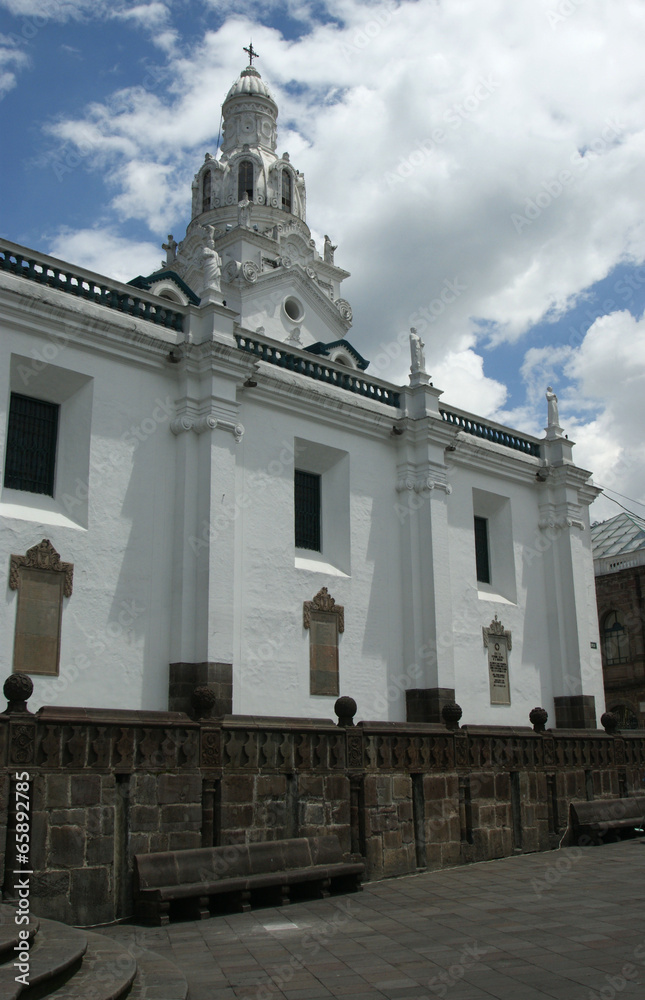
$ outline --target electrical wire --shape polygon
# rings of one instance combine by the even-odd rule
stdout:
[[[601,484],[596,484],[599,488],[606,492],[614,493],[622,498],[627,500],[632,503],[645,507],[645,503],[644,503],[610,488],[602,486]]]

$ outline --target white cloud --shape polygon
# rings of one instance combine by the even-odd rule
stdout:
[[[578,465],[593,470],[594,482],[645,503],[645,442],[642,435],[645,422],[645,317],[636,320],[627,310],[599,318],[593,323],[579,348],[574,350],[564,372],[575,381],[573,389],[563,396],[560,406],[561,421],[572,439],[576,441],[575,458]],[[610,517],[620,509],[605,498],[594,503],[594,516],[598,518]],[[593,419],[586,421],[569,416],[568,412],[586,402],[598,410]]]
[[[542,397],[547,383],[555,382],[570,437],[579,439],[575,459],[606,479],[628,453],[638,457],[622,476],[637,494],[642,454],[635,427],[642,426],[642,385],[637,381],[640,359],[620,350],[620,337],[641,340],[641,326],[630,327],[628,316],[614,313],[553,350],[528,350],[523,367],[528,399],[507,411],[504,386],[483,373],[480,340],[517,341],[537,321],[556,320],[620,262],[644,262],[645,63],[641,49],[642,0],[624,0],[609,7],[598,0],[572,5],[570,17],[553,19],[554,3],[514,4],[511,0],[379,3],[327,0],[323,24],[317,6],[295,0],[286,4],[210,0],[215,15],[228,19],[189,48],[176,45],[173,7],[154,2],[116,8],[125,23],[144,27],[167,57],[160,73],[52,127],[57,141],[84,147],[84,165],[104,169],[115,214],[146,221],[159,237],[189,221],[190,180],[207,150],[214,153],[222,99],[246,60],[241,48],[251,36],[260,56],[258,67],[280,103],[279,152],[286,150],[307,179],[308,220],[317,234],[327,232],[339,247],[335,260],[354,274],[342,290],[354,307],[355,325],[348,337],[368,359],[412,325],[424,336],[429,368],[446,401],[541,433],[547,411]],[[277,29],[256,22],[280,10],[305,25],[300,38],[285,40]],[[407,367],[399,357],[381,376],[405,380]],[[614,349],[601,360],[604,341],[595,343],[599,329]],[[79,1],[71,5],[79,16],[88,6]]]
[[[140,274],[147,275],[160,266],[162,253],[154,244],[126,239],[106,228],[84,229],[75,231],[68,228],[62,228],[54,237],[50,238],[47,251],[50,255],[104,275],[126,282]]]
[[[25,52],[16,48],[16,43],[10,38],[0,34],[0,99],[17,84],[16,71],[29,65],[29,58]]]

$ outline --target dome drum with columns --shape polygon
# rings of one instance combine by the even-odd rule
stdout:
[[[192,184],[192,212],[185,239],[178,244],[169,236],[167,261],[152,275],[134,281],[164,297],[186,302],[186,287],[203,301],[220,301],[238,313],[240,326],[305,348],[321,342],[335,342],[344,337],[352,322],[351,308],[339,289],[348,272],[334,264],[334,249],[328,237],[320,254],[306,222],[306,193],[304,176],[292,165],[288,153],[276,154],[278,107],[258,71],[252,65],[244,69],[231,88],[222,106],[223,136],[219,159],[208,153]],[[349,365],[353,367],[353,354],[348,352]]]

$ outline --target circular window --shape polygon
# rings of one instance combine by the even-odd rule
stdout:
[[[289,296],[284,300],[283,307],[286,314],[289,319],[294,322],[300,321],[304,315],[304,308],[301,302],[293,296]]]

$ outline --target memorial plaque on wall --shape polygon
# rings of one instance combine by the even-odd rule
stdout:
[[[48,540],[44,539],[41,543],[28,551],[25,556],[12,555],[10,569],[10,588],[18,591],[18,600],[15,629],[13,667],[14,672],[25,672],[31,674],[58,675],[60,654],[63,596],[71,596],[72,589],[73,567],[70,563],[62,563],[58,554]]]
[[[510,631],[504,629],[502,623],[495,618],[488,627],[483,629],[484,644],[488,651],[488,660],[490,703],[494,705],[511,705],[508,657],[508,653],[511,648],[512,640]]]
[[[310,631],[310,695],[339,696],[339,669],[338,636],[344,629],[344,608],[336,604],[324,586],[312,600],[303,603],[303,626]]]
[[[508,656],[507,643],[505,637],[497,637],[494,641],[490,638],[488,648],[489,677],[490,691],[490,704],[510,705],[510,691],[508,667]]]
[[[310,694],[315,695],[339,695],[338,662],[338,624],[336,615],[322,612],[312,612],[310,626]]]
[[[22,567],[19,572],[20,578],[15,634],[13,670],[37,674],[57,675],[59,661],[63,595],[63,579],[61,575]]]

